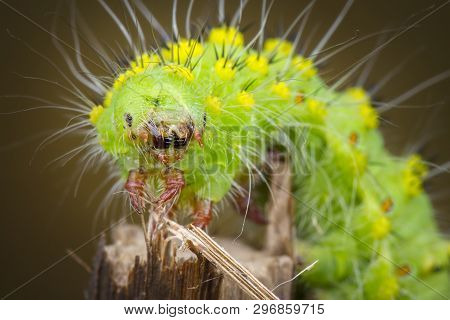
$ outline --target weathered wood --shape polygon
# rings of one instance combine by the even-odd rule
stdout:
[[[100,242],[94,265],[87,297],[91,299],[248,299],[253,298],[270,299],[270,290],[281,283],[288,282],[275,290],[275,295],[281,299],[289,299],[291,295],[291,286],[289,282],[293,275],[294,265],[292,254],[292,216],[290,195],[286,190],[290,189],[290,172],[287,165],[281,164],[277,175],[272,176],[272,192],[274,196],[268,212],[269,224],[266,229],[266,244],[262,250],[257,250],[241,242],[223,238],[207,238],[207,242],[212,241],[211,247],[220,246],[240,263],[235,264],[230,256],[231,266],[225,268],[220,263],[220,247],[212,255],[207,253],[199,242],[194,247],[184,233],[189,231],[183,227],[184,232],[171,232],[163,228],[153,232],[148,251],[145,241],[142,227],[124,224],[112,230],[110,244],[106,245],[104,239]],[[248,285],[249,290],[243,290],[242,282],[254,276],[259,279],[263,284]],[[240,273],[251,271],[246,277],[239,277]]]
[[[287,163],[279,161],[271,161],[271,192],[275,201],[271,201],[267,210],[269,222],[267,228],[266,242],[265,246],[270,255],[274,256],[287,255],[293,258],[294,254],[293,245],[294,240],[293,215],[293,200],[290,194],[291,186],[291,168]]]
[[[88,299],[217,299],[222,278],[221,274],[217,272],[215,267],[204,258],[193,253],[187,249],[176,249],[171,241],[166,241],[161,233],[152,238],[151,250],[147,252],[141,227],[124,224],[113,230],[112,237],[112,245],[100,245],[95,261],[88,294]]]

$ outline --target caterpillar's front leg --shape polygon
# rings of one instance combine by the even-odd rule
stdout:
[[[182,170],[177,169],[173,168],[168,168],[163,171],[162,176],[164,183],[165,187],[157,202],[159,204],[163,204],[175,198],[180,193],[182,189],[185,185],[184,175]]]
[[[124,186],[128,193],[131,204],[133,208],[137,213],[141,214],[146,211],[148,202],[148,194],[146,190],[146,187],[148,175],[147,171],[141,167],[142,168],[130,170],[127,180]]]
[[[198,227],[203,229],[207,227],[212,219],[212,201],[210,200],[200,199],[196,199],[194,203],[193,221],[192,224]]]

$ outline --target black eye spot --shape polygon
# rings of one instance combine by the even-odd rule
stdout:
[[[129,113],[125,113],[124,115],[124,119],[128,126],[128,127],[132,127],[133,118]]]
[[[175,149],[179,149],[184,148],[187,144],[187,139],[183,138],[180,138],[174,141],[174,147]]]
[[[178,137],[179,136],[174,133],[173,135],[174,139],[174,148],[176,149],[180,149],[186,146],[187,142],[187,140],[186,138]]]
[[[164,147],[163,145],[164,149],[165,149],[169,148],[172,142],[172,137],[168,136],[170,137],[165,137],[164,140]]]

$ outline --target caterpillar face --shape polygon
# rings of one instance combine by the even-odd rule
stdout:
[[[166,164],[180,160],[186,149],[193,135],[194,129],[194,123],[189,117],[183,118],[177,117],[173,119],[173,114],[151,112],[147,120],[140,124],[136,131],[129,130],[128,136],[133,140],[137,140],[136,146],[142,150],[144,156],[151,155],[153,158]]]
[[[175,163],[182,159],[189,147],[190,142],[194,138],[201,142],[200,131],[196,122],[192,114],[192,105],[183,98],[183,91],[176,84],[172,85],[161,84],[161,79],[155,80],[152,74],[143,73],[128,79],[120,86],[116,85],[108,94],[110,98],[106,108],[101,105],[99,114],[93,118],[91,113],[91,121],[95,123],[98,133],[101,138],[102,144],[107,151],[122,157],[139,157],[142,163],[151,163],[152,159],[166,165]]]

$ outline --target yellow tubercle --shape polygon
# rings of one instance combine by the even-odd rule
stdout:
[[[194,80],[194,76],[191,71],[187,68],[183,66],[177,65],[167,65],[163,67],[163,70],[181,78],[183,78],[189,81],[193,81]]]
[[[89,119],[91,123],[95,125],[97,123],[98,119],[103,112],[104,111],[104,107],[100,105],[93,107],[89,114]]]
[[[231,45],[239,47],[243,45],[244,41],[243,34],[233,27],[224,26],[216,28],[213,28],[210,32],[208,41],[215,44],[220,45]]]
[[[249,109],[254,106],[255,102],[253,95],[251,93],[244,91],[243,91],[238,94],[237,99],[238,103],[243,107],[247,109]]]
[[[223,80],[229,80],[233,79],[236,73],[236,69],[234,68],[233,67],[233,62],[224,58],[219,58],[215,64],[214,68],[217,75]]]
[[[283,99],[289,99],[291,94],[290,90],[286,82],[275,82],[271,87],[271,91]]]
[[[135,60],[130,63],[130,68],[133,72],[138,73],[145,71],[145,69],[151,68],[156,65],[158,65],[161,61],[158,55],[154,54],[150,55],[147,53],[145,53],[135,58]]]
[[[292,52],[293,48],[292,43],[288,41],[277,38],[270,38],[265,41],[264,46],[264,50],[268,52],[276,51],[276,53],[280,53],[282,55],[286,56],[290,54]]]
[[[307,108],[310,113],[318,118],[323,120],[327,114],[327,111],[325,107],[323,102],[320,101],[315,99],[310,98],[306,100],[306,104]]]
[[[120,88],[125,82],[129,77],[126,72],[125,73],[121,73],[115,80],[113,86],[114,89],[116,90]]]
[[[368,103],[364,103],[359,106],[359,110],[361,117],[362,117],[364,126],[368,129],[373,129],[377,128],[379,124],[379,120],[377,111],[369,104]]]
[[[264,56],[253,53],[248,56],[246,60],[246,64],[249,69],[253,71],[257,72],[262,75],[266,75],[268,72],[268,59]]]
[[[103,103],[103,105],[105,108],[109,106],[110,105],[112,100],[113,92],[112,90],[109,90],[105,95]]]
[[[414,175],[409,172],[404,172],[403,177],[403,182],[407,195],[411,196],[415,196],[421,193],[423,189],[421,179]]]
[[[379,240],[385,238],[389,233],[391,229],[391,225],[390,221],[387,217],[383,216],[381,216],[373,222],[372,229],[372,235],[374,239]]]
[[[295,69],[301,73],[301,74],[304,78],[309,79],[313,77],[317,74],[317,70],[314,66],[314,64],[312,60],[308,58],[304,58],[303,56],[297,56],[293,58],[292,63]]]
[[[426,165],[420,156],[416,154],[410,157],[407,162],[407,167],[413,174],[419,176],[417,177],[424,178],[428,173],[428,169]]]
[[[346,91],[349,96],[357,102],[364,103],[369,103],[370,101],[369,97],[364,89],[363,89],[359,87],[353,87],[346,90]]]
[[[422,182],[428,173],[428,168],[423,162],[420,156],[414,155],[409,158],[403,171],[403,175],[402,179],[405,190],[408,196],[415,196],[421,193],[423,190]]]
[[[206,98],[205,105],[207,110],[215,114],[220,114],[221,112],[222,104],[220,100],[217,96],[209,96]]]
[[[171,42],[167,43],[168,48],[162,49],[162,55],[166,60],[176,62],[180,64],[184,64],[189,58],[195,58],[200,56],[204,52],[204,48],[198,41],[191,39],[185,39],[181,38],[177,43]]]

